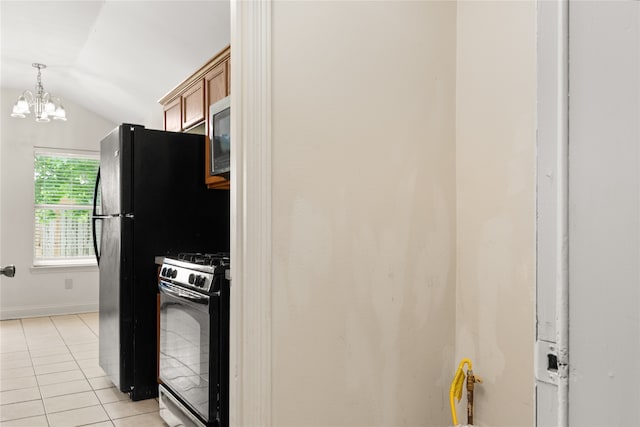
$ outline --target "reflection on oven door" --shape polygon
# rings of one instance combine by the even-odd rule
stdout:
[[[209,420],[209,319],[208,306],[193,304],[163,294],[161,306],[160,359],[160,377],[164,384],[190,406],[205,420]]]

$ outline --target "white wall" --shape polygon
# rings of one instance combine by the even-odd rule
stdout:
[[[21,120],[10,117],[11,107],[21,92],[2,88],[0,115],[0,147],[2,154],[0,168],[0,242],[3,264],[16,264],[17,273],[14,278],[0,278],[0,318],[9,318],[96,310],[98,302],[98,267],[77,269],[36,269],[32,267],[33,255],[33,168],[34,146],[60,148],[98,150],[100,139],[116,125],[71,102],[65,102],[68,118],[67,122],[36,123],[32,117]],[[65,290],[65,279],[72,279],[73,289]]]
[[[455,277],[455,56],[456,6],[454,2],[277,2],[273,4],[273,384],[273,426],[345,425],[402,425],[445,426],[449,423],[448,388],[454,367]]]
[[[505,1],[489,2],[461,1],[457,8],[456,153],[457,225],[456,352],[458,357],[470,357],[474,363],[474,372],[485,380],[477,387],[475,423],[484,426],[530,426],[534,424],[533,385],[535,229],[536,57],[536,9],[534,1]]]
[[[615,2],[572,2],[570,12],[570,162],[570,228],[569,232],[570,278],[570,356],[569,418],[571,426],[639,426],[640,420],[640,273],[640,1],[619,1]]]

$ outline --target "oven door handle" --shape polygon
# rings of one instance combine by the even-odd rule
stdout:
[[[176,287],[161,281],[158,286],[159,287],[159,291],[168,295],[176,298],[185,299],[189,301],[197,304],[201,304],[205,305],[209,303],[209,296],[197,294],[197,293],[186,290],[179,289]]]

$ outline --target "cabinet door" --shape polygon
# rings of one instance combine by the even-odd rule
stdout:
[[[228,87],[227,72],[227,65],[225,61],[211,70],[205,77],[207,108],[212,104],[226,96],[228,92],[227,85]]]
[[[204,120],[205,116],[204,87],[204,80],[201,80],[185,91],[185,92],[182,96],[182,128],[186,129]]]
[[[164,130],[169,131],[179,132],[182,130],[181,109],[181,97],[179,97],[164,106]]]
[[[226,65],[227,85],[227,95],[230,95],[231,91],[231,86],[230,82],[231,78],[231,74],[230,65],[231,65],[230,58],[225,61]]]

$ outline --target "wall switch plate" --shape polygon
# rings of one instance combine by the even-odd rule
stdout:
[[[558,377],[557,348],[555,343],[538,340],[535,346],[535,372],[536,380],[555,385],[558,385]]]
[[[73,288],[73,279],[65,279],[65,289],[67,289],[68,290]]]

